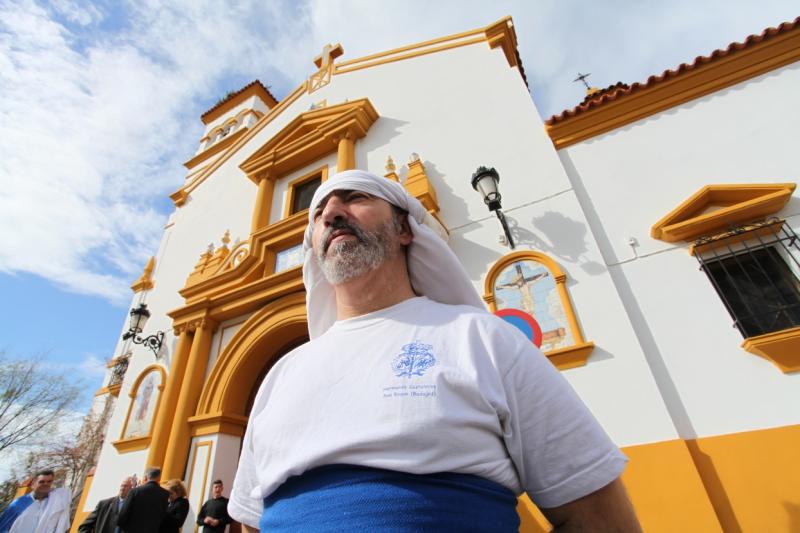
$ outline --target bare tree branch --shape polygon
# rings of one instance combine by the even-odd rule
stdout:
[[[11,447],[28,444],[40,437],[46,437],[48,430],[74,406],[80,393],[80,388],[68,381],[66,377],[56,371],[43,366],[37,359],[12,361],[7,359],[4,352],[0,352],[0,453]]]

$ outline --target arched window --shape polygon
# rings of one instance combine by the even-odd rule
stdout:
[[[154,364],[147,367],[139,374],[131,389],[130,396],[131,400],[125,422],[119,440],[112,443],[119,451],[124,452],[143,449],[148,446],[152,431],[152,427],[159,404],[166,379],[165,369],[160,365]]]
[[[486,277],[484,298],[492,312],[512,310],[518,313],[502,313],[510,316],[509,321],[522,320],[522,329],[529,328],[529,337],[561,369],[584,365],[594,345],[584,340],[565,285],[566,276],[555,261],[542,253],[531,251],[520,251],[506,255],[493,265]]]

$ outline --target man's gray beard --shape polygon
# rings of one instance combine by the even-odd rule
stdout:
[[[341,284],[360,277],[377,268],[385,261],[393,256],[394,248],[398,233],[397,222],[393,220],[385,223],[374,232],[366,231],[352,225],[354,239],[347,240],[331,245],[325,253],[321,247],[316,254],[316,258],[327,281],[333,285]]]

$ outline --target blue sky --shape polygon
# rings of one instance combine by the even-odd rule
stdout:
[[[583,87],[572,82],[577,72],[592,72],[590,83],[602,87],[619,81],[636,82],[800,15],[796,1],[688,1],[652,2],[611,0],[603,3],[561,0],[398,2],[316,0],[231,2],[192,0],[125,2],[0,0],[0,189],[0,294],[4,295],[0,319],[0,348],[19,358],[49,353],[48,363],[84,377],[87,403],[100,384],[104,362],[112,355],[132,298],[129,286],[158,247],[163,226],[173,207],[168,197],[184,180],[183,162],[192,156],[203,131],[199,116],[229,90],[235,90],[258,77],[280,99],[313,71],[312,59],[326,43],[342,43],[346,59],[478,27],[510,14],[514,17],[520,52],[536,104],[544,118],[573,106],[583,98]]]

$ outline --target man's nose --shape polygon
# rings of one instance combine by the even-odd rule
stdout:
[[[322,213],[322,220],[324,225],[328,226],[336,220],[346,218],[346,203],[341,200],[338,196],[333,196],[328,199]]]

